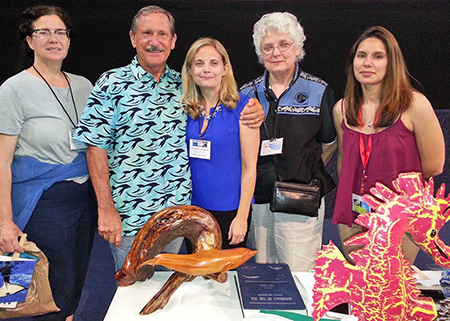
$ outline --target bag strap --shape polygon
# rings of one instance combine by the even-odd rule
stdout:
[[[274,154],[272,154],[273,159],[275,167],[275,169],[277,176],[278,181],[280,181],[281,183],[282,180],[277,167],[276,158]],[[265,128],[266,133],[267,133],[267,129],[266,126],[264,126]],[[263,124],[265,125],[265,123]]]
[[[259,95],[256,87],[256,83],[254,79],[252,82],[252,86],[254,90],[255,96],[255,97],[259,102]]]
[[[26,241],[27,235],[25,232],[21,237],[19,243],[20,246],[23,247]],[[16,251],[15,251],[12,256],[11,261],[16,261],[18,260],[21,253],[20,253]]]

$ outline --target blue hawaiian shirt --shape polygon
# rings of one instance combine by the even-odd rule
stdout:
[[[140,66],[136,55],[131,64],[104,73],[95,84],[79,123],[74,133],[74,139],[108,150],[108,155],[111,189],[116,208],[121,215],[123,236],[135,236],[151,215],[168,206],[190,204],[191,182],[185,137],[187,116],[180,106],[181,84],[180,74],[166,66],[165,72],[158,82]]]

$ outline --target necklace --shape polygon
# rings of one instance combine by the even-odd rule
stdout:
[[[198,121],[199,125],[199,135],[201,139],[204,139],[204,135],[206,134],[207,129],[208,129],[211,122],[209,121],[212,119],[216,117],[217,113],[221,111],[221,108],[219,104],[220,100],[219,98],[214,108],[213,114],[206,116],[206,113],[204,109],[201,112],[201,117],[205,117],[205,120],[203,120],[208,122],[204,131],[202,132],[201,130],[202,126],[200,118]]]
[[[48,82],[43,76],[37,69],[33,64],[33,68],[37,73],[44,81],[47,85],[51,91],[61,107],[69,119],[75,129],[76,125],[72,119],[62,103]],[[78,117],[77,110],[73,94],[69,80],[66,74],[62,71],[61,71],[67,82],[71,96],[74,108],[76,121],[78,124]]]
[[[217,113],[221,111],[221,106],[217,104],[220,102],[218,101],[216,105],[212,114],[210,115],[205,116],[206,114],[204,108],[201,112],[201,117],[205,117],[206,122],[207,121],[210,121],[211,119],[216,117]]]

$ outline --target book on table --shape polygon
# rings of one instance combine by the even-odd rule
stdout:
[[[306,310],[305,305],[296,285],[288,265],[286,264],[270,264],[246,263],[236,269],[238,290],[242,309],[245,310]]]

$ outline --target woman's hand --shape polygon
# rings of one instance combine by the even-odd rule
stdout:
[[[0,249],[3,253],[14,252],[16,251],[22,253],[25,251],[19,244],[19,238],[23,233],[17,226],[13,221],[9,220],[9,221],[0,223]]]
[[[229,245],[234,245],[243,242],[247,231],[247,217],[242,217],[237,215],[233,220],[230,226],[229,232],[228,234],[228,238],[230,241]]]

